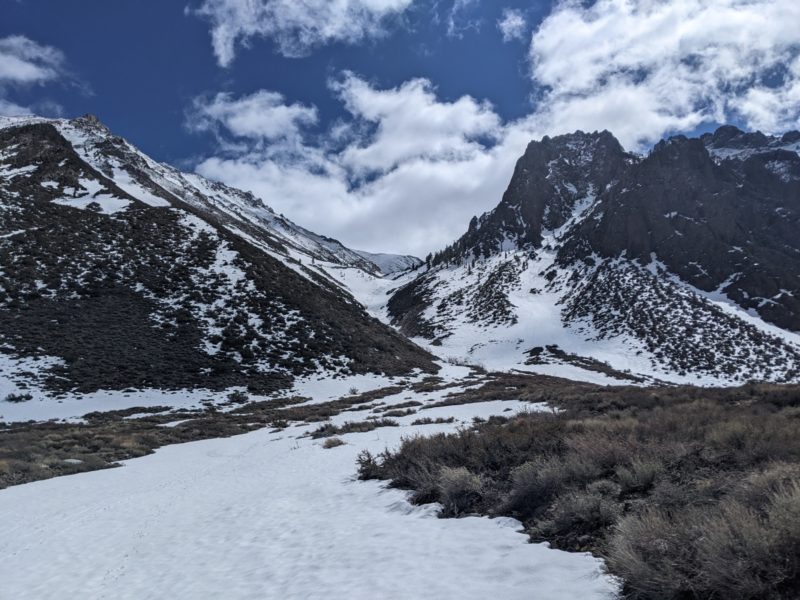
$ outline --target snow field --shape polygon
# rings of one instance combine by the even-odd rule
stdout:
[[[198,598],[411,599],[484,598],[560,600],[614,598],[618,583],[603,573],[601,561],[589,555],[555,551],[542,544],[528,544],[517,520],[470,517],[456,520],[436,518],[437,506],[411,507],[404,492],[386,489],[383,483],[356,481],[356,457],[363,448],[375,452],[398,446],[403,436],[453,430],[479,417],[543,408],[515,401],[497,401],[420,410],[418,414],[397,419],[402,426],[340,436],[347,444],[326,451],[322,441],[300,436],[319,424],[296,426],[277,433],[264,429],[239,436],[165,447],[148,457],[128,461],[121,468],[47,480],[0,491],[0,512],[9,517],[0,521],[0,554],[4,556],[2,598],[47,600],[65,598],[193,599]],[[409,426],[412,419],[456,416],[456,423]],[[440,399],[447,390],[413,399],[429,403]],[[382,399],[388,405],[405,401],[409,392]],[[357,413],[343,413],[334,419],[357,420]],[[320,396],[332,392],[328,382],[321,383]],[[305,391],[314,392],[309,381]]]

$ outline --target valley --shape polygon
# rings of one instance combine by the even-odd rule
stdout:
[[[295,224],[253,195],[157,162],[89,116],[74,119],[0,118],[0,509],[14,518],[0,527],[0,548],[5,558],[2,588],[10,597],[168,597],[529,598],[536,589],[542,598],[658,598],[659,577],[678,581],[663,598],[685,598],[690,586],[730,598],[790,597],[800,573],[793,562],[761,574],[765,554],[797,552],[800,542],[791,526],[800,453],[796,428],[800,378],[798,219],[800,215],[800,133],[771,137],[724,127],[698,138],[674,137],[660,143],[646,156],[626,152],[610,132],[577,133],[530,142],[498,207],[471,220],[462,238],[427,258],[358,251]],[[716,551],[689,529],[679,531],[688,553],[710,566],[700,575],[684,564],[679,545],[658,545],[687,501],[694,523],[716,523]],[[737,557],[744,584],[733,586],[719,557]],[[736,513],[750,534],[738,537],[719,524]],[[663,549],[659,564],[676,570],[655,569],[646,556],[651,543]],[[618,535],[622,527],[637,528],[640,537]]]

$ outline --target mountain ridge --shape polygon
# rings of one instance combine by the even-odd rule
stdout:
[[[4,120],[0,125],[0,254],[2,258],[0,320],[3,348],[4,385],[7,391],[32,388],[68,392],[147,387],[171,389],[206,387],[215,389],[243,386],[264,391],[287,387],[293,378],[324,370],[342,373],[436,371],[430,355],[369,315],[324,266],[378,274],[376,266],[334,240],[300,229],[247,194],[152,161],[90,116],[73,120]],[[20,364],[38,360],[42,368],[30,372]]]
[[[510,185],[496,208],[472,220],[465,235],[431,259],[428,270],[404,284],[387,302],[391,321],[409,336],[425,339],[456,354],[495,365],[491,351],[506,356],[509,365],[529,367],[547,356],[600,361],[596,369],[685,382],[733,383],[751,379],[794,382],[798,376],[800,308],[795,298],[800,292],[800,248],[796,242],[800,215],[800,170],[796,169],[799,134],[791,132],[780,138],[747,134],[729,127],[702,138],[673,137],[658,143],[646,157],[625,152],[609,132],[577,133],[532,142],[517,163]],[[723,146],[732,139],[736,149]]]

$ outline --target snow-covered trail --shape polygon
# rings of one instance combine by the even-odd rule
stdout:
[[[452,430],[458,424],[387,428],[343,436],[348,445],[324,450],[319,440],[296,437],[312,426],[292,427],[276,434],[264,429],[234,438],[209,440],[162,448],[153,455],[127,462],[124,467],[43,481],[0,491],[0,598],[7,599],[231,599],[361,599],[484,598],[560,600],[613,598],[615,581],[602,573],[602,562],[590,555],[565,553],[529,543],[514,520],[485,518],[437,519],[435,506],[411,507],[402,491],[385,489],[382,483],[355,481],[355,458],[363,447],[377,452],[412,433]],[[526,408],[519,402],[496,402],[447,407],[463,423],[477,415],[504,414]]]

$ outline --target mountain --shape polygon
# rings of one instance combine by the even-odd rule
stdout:
[[[58,391],[88,392],[100,389],[151,388],[174,389],[244,386],[264,392],[289,385],[294,377],[320,372],[395,374],[437,370],[430,355],[372,317],[330,273],[335,270],[356,271],[374,278],[380,267],[335,240],[309,232],[274,212],[252,195],[158,163],[112,133],[93,116],[70,120],[7,118],[0,120],[0,354],[1,377],[20,389],[32,386]]]
[[[626,152],[610,132],[576,133],[532,142],[517,164],[509,186],[497,208],[470,222],[467,232],[452,245],[434,256],[428,268],[395,292],[387,305],[391,320],[407,334],[427,339],[447,353],[496,366],[500,363],[539,370],[588,369],[619,377],[726,383],[749,380],[796,381],[800,375],[800,223],[800,132],[791,132],[779,138],[725,127],[699,138],[675,137],[658,143],[646,157]]]
[[[381,253],[371,253],[363,251],[355,251],[362,257],[378,267],[381,274],[386,275],[390,275],[418,268],[423,264],[423,261],[417,257],[409,255],[401,255]]]

